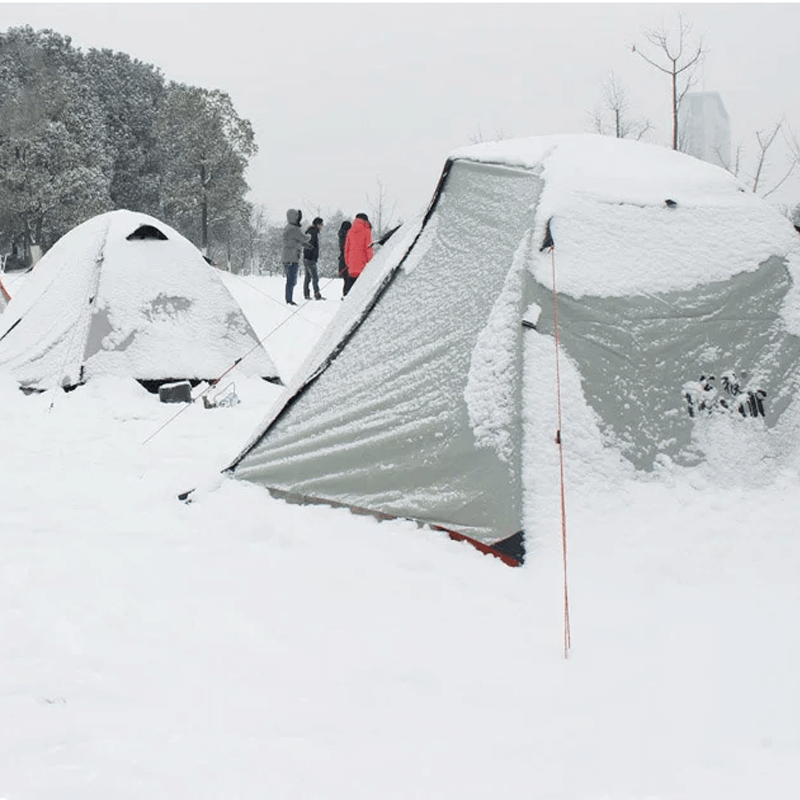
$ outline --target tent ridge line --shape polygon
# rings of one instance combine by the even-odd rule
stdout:
[[[94,313],[92,308],[99,292],[102,266],[105,260],[105,251],[111,227],[110,217],[106,223],[105,231],[97,255],[93,260],[94,268],[94,285],[89,287],[87,292],[89,312],[89,317],[86,332],[86,340],[84,344],[84,351],[80,360],[77,383],[72,387],[63,388],[74,388],[74,386],[82,385],[85,381],[86,350],[91,330]],[[78,328],[77,323],[73,329],[73,336],[66,349],[65,357],[61,372],[60,381],[63,381],[72,347],[72,341]]]

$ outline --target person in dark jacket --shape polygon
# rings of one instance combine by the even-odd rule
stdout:
[[[351,227],[351,222],[346,220],[341,223],[338,233],[339,243],[339,268],[338,270],[339,276],[343,278],[343,297],[347,295],[354,281],[350,276],[347,267],[345,259],[345,245],[347,234]]]
[[[316,217],[306,231],[306,235],[310,236],[310,242],[304,249],[304,268],[305,272],[303,290],[305,300],[310,299],[310,287],[313,285],[314,296],[316,300],[321,300],[326,299],[320,294],[317,264],[319,255],[319,236],[324,225],[324,220],[320,217]]]
[[[288,209],[286,213],[287,223],[283,231],[282,242],[283,240],[282,259],[286,276],[285,299],[288,305],[297,305],[293,300],[293,291],[296,283],[299,266],[300,256],[303,249],[310,241],[310,237],[304,234],[300,226],[302,217],[302,210]]]

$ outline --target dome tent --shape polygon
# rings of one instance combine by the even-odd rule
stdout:
[[[534,138],[476,145],[450,154],[429,209],[368,266],[320,345],[228,471],[292,501],[329,503],[430,524],[517,564],[524,558],[524,533],[534,527],[544,464],[553,463],[557,415],[556,332],[563,387],[564,444],[568,465],[584,461],[594,473],[611,465],[623,471],[651,471],[665,459],[690,466],[704,457],[695,430],[711,412],[736,417],[764,432],[798,416],[795,404],[800,335],[800,245],[790,223],[725,171],[674,151],[635,142],[588,135]]]
[[[241,374],[280,383],[277,370],[243,313],[219,277],[191,242],[167,225],[145,214],[119,210],[96,216],[64,235],[45,255],[0,318],[0,369],[11,372],[25,390],[45,390],[54,386],[73,387],[99,375],[131,376],[152,390],[164,382],[186,379],[194,381],[215,379],[246,355],[238,368]]]

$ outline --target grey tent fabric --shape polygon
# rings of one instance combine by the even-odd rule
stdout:
[[[498,549],[536,519],[537,463],[552,465],[556,388],[552,367],[556,348],[562,354],[573,387],[565,405],[588,443],[573,452],[613,454],[604,464],[626,464],[625,470],[652,470],[662,455],[689,467],[701,458],[693,437],[697,416],[716,412],[753,418],[755,425],[774,429],[789,407],[797,407],[800,301],[796,279],[800,265],[800,246],[790,224],[724,171],[662,148],[600,137],[541,137],[475,146],[452,153],[425,218],[406,232],[389,257],[377,257],[366,269],[331,328],[332,336],[308,361],[263,424],[228,469],[233,476],[261,484],[279,496],[301,501],[325,502],[435,525]],[[554,320],[558,305],[558,349]]]
[[[424,230],[415,248],[424,251],[425,266],[396,272],[380,298],[380,311],[363,318],[345,347],[314,382],[291,401],[291,412],[278,417],[258,443],[235,466],[235,475],[301,497],[329,500],[395,517],[408,517],[456,531],[485,542],[503,540],[520,530],[520,475],[518,447],[506,463],[491,449],[476,446],[463,398],[476,339],[509,272],[518,243],[529,226],[540,185],[528,171],[461,163],[454,165],[436,206],[437,222]],[[520,317],[527,300],[520,295],[517,302]],[[518,394],[520,362],[517,358],[515,390]]]
[[[558,296],[561,347],[578,365],[585,399],[598,415],[602,428],[627,459],[640,469],[651,470],[659,453],[683,464],[694,464],[699,456],[691,448],[693,420],[685,386],[712,377],[714,388],[723,392],[723,376],[735,375],[743,396],[748,388],[765,392],[763,420],[768,427],[774,426],[797,391],[800,338],[787,333],[778,312],[792,281],[783,260],[773,256],[752,272],[741,273],[728,280],[709,283],[695,290],[611,298]],[[533,295],[543,311],[536,328],[541,335],[554,335],[552,291],[536,283]],[[732,406],[744,400],[728,393],[727,402]]]

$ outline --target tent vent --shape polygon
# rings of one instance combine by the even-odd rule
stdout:
[[[154,226],[147,224],[143,224],[125,238],[129,241],[136,240],[167,240],[168,237],[162,232]]]

